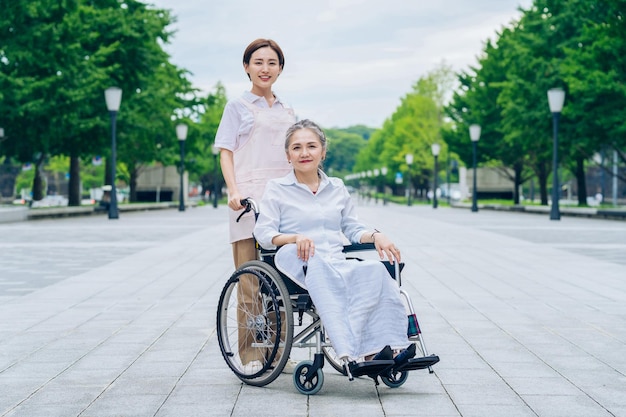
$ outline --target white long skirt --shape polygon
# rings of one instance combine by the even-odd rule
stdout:
[[[317,254],[309,259],[308,265],[296,257],[296,245],[290,244],[282,247],[276,254],[275,262],[278,269],[308,291],[334,348],[339,357],[354,360],[379,352],[388,344],[394,349],[404,348],[408,345],[407,328],[407,313],[398,286],[381,262],[373,260],[328,260]],[[303,265],[307,266],[306,276],[303,271]]]

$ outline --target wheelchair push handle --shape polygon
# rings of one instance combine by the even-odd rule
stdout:
[[[240,222],[239,221],[242,217],[242,216],[251,211],[253,211],[255,215],[255,221],[258,216],[259,212],[258,207],[256,201],[249,197],[244,199],[240,200],[241,205],[245,207],[242,213],[237,217],[236,222]]]

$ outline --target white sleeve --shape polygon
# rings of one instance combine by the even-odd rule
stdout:
[[[342,212],[342,219],[341,223],[342,231],[348,240],[353,243],[359,243],[362,236],[368,229],[365,225],[358,220],[357,213],[350,194],[344,185],[342,190],[345,203]]]
[[[229,101],[226,105],[219,124],[215,139],[215,146],[232,151],[236,150],[240,126],[242,122],[242,118],[235,101]]]
[[[280,234],[280,195],[279,197],[280,186],[273,181],[269,181],[266,187],[261,201],[259,207],[260,212],[256,222],[253,234],[258,243],[265,249],[274,249],[277,247],[272,244],[272,239],[276,236]]]

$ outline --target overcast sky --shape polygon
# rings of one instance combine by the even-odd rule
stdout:
[[[171,43],[166,48],[175,64],[190,71],[194,86],[205,92],[213,91],[217,82],[224,84],[229,98],[235,98],[251,87],[242,67],[243,50],[253,40],[260,37],[275,39],[283,49],[286,61],[283,73],[274,86],[275,93],[294,107],[299,118],[310,118],[325,127],[344,127],[361,124],[377,128],[393,114],[401,99],[418,79],[444,62],[458,72],[475,64],[485,41],[496,37],[496,32],[520,17],[518,6],[527,9],[533,0],[441,0],[437,1],[399,0],[146,0],[158,8],[170,9],[178,22],[171,28],[177,31]]]

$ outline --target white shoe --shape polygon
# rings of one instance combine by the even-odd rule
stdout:
[[[260,360],[255,360],[243,365],[243,369],[244,373],[249,374],[253,374],[260,371],[262,369],[263,365]]]
[[[282,371],[282,373],[289,374],[293,374],[298,364],[298,362],[290,358],[289,358],[284,367]]]

